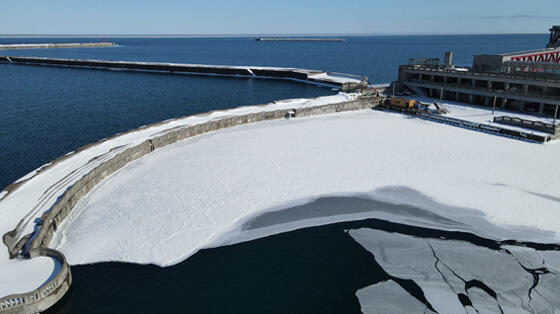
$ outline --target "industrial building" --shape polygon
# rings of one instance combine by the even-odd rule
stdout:
[[[560,26],[553,26],[550,30],[550,38],[547,48],[536,50],[518,52],[495,55],[475,55],[472,66],[460,67],[453,66],[451,52],[446,53],[443,65],[438,58],[417,58],[409,60],[409,64],[400,66],[397,86],[410,89],[420,95],[462,102],[477,105],[501,108],[514,111],[527,112],[548,116],[557,116],[560,103]]]

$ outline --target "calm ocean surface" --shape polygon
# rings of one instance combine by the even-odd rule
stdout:
[[[234,312],[239,313],[286,312],[360,312],[355,290],[387,278],[367,252],[346,235],[344,225],[306,229],[237,245],[202,251],[179,265],[163,269],[157,267],[110,263],[73,267],[73,291],[53,312],[94,313],[121,312],[149,313],[162,312]],[[0,64],[0,190],[36,168],[80,147],[120,132],[163,120],[212,110],[265,103],[280,99],[321,96],[336,93],[330,89],[286,81],[121,72]],[[398,65],[406,63],[410,57],[443,57],[444,51],[454,51],[454,64],[471,65],[473,54],[506,52],[543,48],[546,44],[548,34],[532,35],[398,36],[348,37],[345,43],[325,42],[257,42],[250,38],[109,38],[120,47],[77,49],[0,50],[1,55],[143,61],[155,61],[229,65],[250,65],[296,67],[365,75],[374,83],[388,83],[396,78]],[[60,38],[0,38],[0,44],[55,42],[94,42],[100,39]],[[110,280],[101,286],[94,278]]]
[[[3,148],[0,152],[0,189],[42,165],[80,147],[120,132],[166,119],[218,109],[266,103],[278,99],[321,96],[335,93],[329,89],[282,81],[203,77],[71,69],[34,66],[19,66],[0,64],[0,142]],[[417,36],[348,37],[346,42],[258,42],[251,38],[109,38],[121,46],[109,48],[9,50],[0,50],[0,55],[144,61],[160,61],[228,65],[250,65],[296,67],[363,75],[368,76],[372,83],[386,83],[396,79],[398,64],[407,63],[408,58],[421,56],[442,57],[445,51],[454,51],[456,64],[470,64],[475,53],[496,53],[541,48],[546,44],[547,34],[537,35]],[[80,38],[0,38],[0,44],[56,42],[98,42],[102,39]]]

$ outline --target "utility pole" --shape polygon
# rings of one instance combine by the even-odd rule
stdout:
[[[440,88],[440,105],[443,105],[443,88]]]
[[[493,107],[492,115],[493,114],[494,116],[495,110],[495,109],[497,98],[498,97],[494,96]]]

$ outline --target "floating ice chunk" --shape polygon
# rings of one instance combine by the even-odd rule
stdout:
[[[454,271],[456,275],[466,282],[477,280],[483,283],[496,293],[498,302],[507,313],[526,313],[530,309],[529,304],[529,298],[528,294],[533,283],[533,276],[528,272],[510,255],[504,252],[481,247],[467,242],[434,240],[428,240],[441,262]],[[520,311],[525,308],[526,311]]]
[[[439,313],[460,313],[477,311],[481,313],[549,313],[560,310],[560,302],[558,297],[560,284],[560,277],[555,267],[560,264],[560,251],[537,251],[531,248],[512,246],[504,246],[507,250],[496,250],[464,241],[444,240],[417,237],[369,229],[350,230],[350,235],[367,250],[373,253],[378,264],[393,277],[413,280],[423,291],[428,301]],[[543,265],[549,265],[551,273],[535,271],[533,269],[544,269]]]
[[[426,305],[421,302],[407,292],[400,286],[392,280],[389,280],[358,290],[356,294],[359,300],[362,312],[366,314],[371,313],[386,313],[429,314],[435,313],[428,309]]]
[[[557,273],[560,273],[560,251],[542,251],[538,253],[544,258],[546,267],[553,271]]]
[[[542,256],[535,250],[531,248],[526,247],[507,245],[501,247],[509,252],[510,252],[513,257],[524,267],[530,269],[536,269],[545,267],[545,262]]]
[[[354,239],[367,250],[373,253],[376,261],[385,271],[394,277],[412,280],[421,287],[427,299],[436,311],[440,313],[466,313],[465,309],[460,303],[456,293],[452,290],[435,267],[436,260],[427,242],[423,239],[399,234],[395,234],[377,230],[369,229],[359,229],[348,232]]]
[[[468,289],[468,296],[472,303],[472,308],[476,309],[479,314],[491,314],[500,313],[501,311],[496,299],[495,299],[486,292],[478,288],[475,287]]]

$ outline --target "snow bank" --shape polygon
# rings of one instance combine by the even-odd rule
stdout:
[[[123,261],[141,263],[153,263],[164,266],[180,262],[200,249],[211,245],[225,233],[238,229],[247,218],[270,209],[285,206],[294,200],[310,199],[325,195],[365,193],[389,186],[409,187],[429,196],[439,203],[480,210],[492,222],[500,225],[533,227],[556,233],[560,230],[559,200],[556,195],[560,187],[560,170],[557,166],[560,144],[533,144],[416,119],[396,114],[372,111],[363,111],[291,120],[279,120],[232,128],[186,140],[155,152],[130,164],[102,183],[79,203],[57,235],[59,243],[56,248],[65,253],[70,265],[106,261]],[[393,201],[402,204],[415,203],[404,194],[394,194]]]

